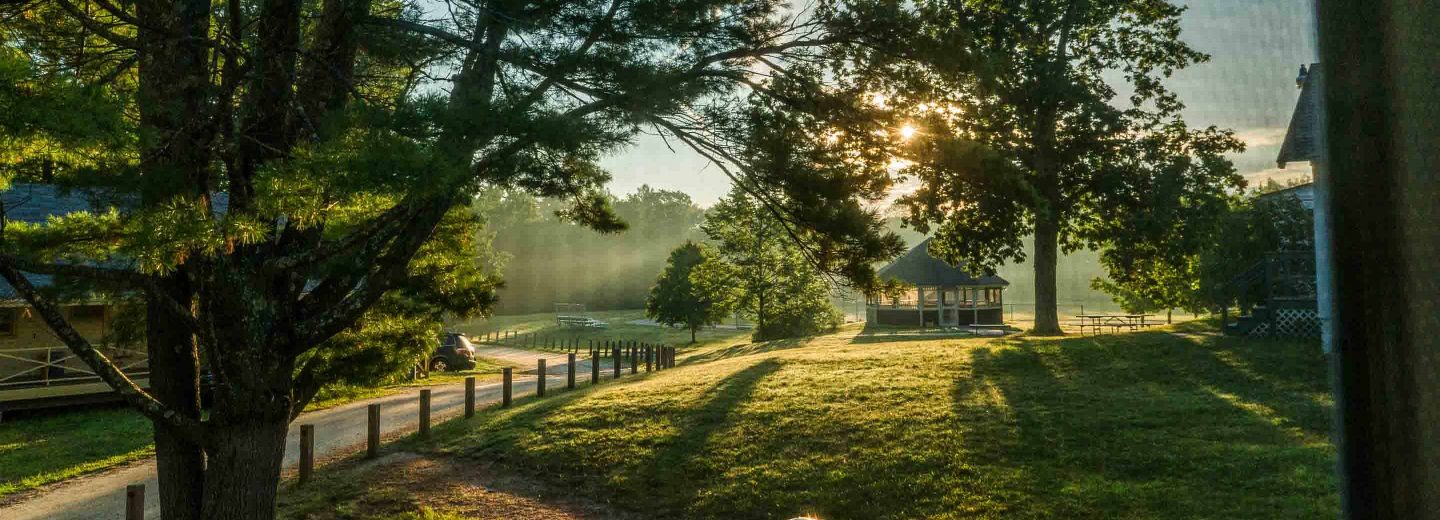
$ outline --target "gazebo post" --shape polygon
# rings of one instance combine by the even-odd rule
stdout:
[[[975,288],[971,298],[972,308],[972,326],[979,323],[978,316],[978,310],[979,298],[982,293],[983,289]]]
[[[916,305],[917,305],[920,327],[923,331],[925,327],[924,315],[925,303],[925,293],[924,286],[918,285],[916,287],[917,292]]]
[[[999,323],[1005,323],[1005,316],[1003,298],[1003,289],[997,287],[997,305],[999,308]]]

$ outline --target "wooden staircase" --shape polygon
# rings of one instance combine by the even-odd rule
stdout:
[[[1318,334],[1318,316],[1316,312],[1316,296],[1313,252],[1278,252],[1269,254],[1262,260],[1235,277],[1225,288],[1226,293],[1223,299],[1227,304],[1221,308],[1222,329],[1225,334],[1235,336],[1307,336]],[[1236,303],[1237,314],[1231,320],[1228,303]]]

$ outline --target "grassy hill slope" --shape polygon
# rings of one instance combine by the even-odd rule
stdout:
[[[669,371],[517,405],[438,427],[434,440],[411,447],[438,459],[456,458],[539,479],[557,493],[583,495],[643,517],[700,518],[789,518],[805,514],[825,519],[980,518],[1332,518],[1338,511],[1333,449],[1327,438],[1331,405],[1319,349],[1310,344],[1246,340],[1156,331],[1094,338],[905,340],[856,337],[852,331],[801,342],[702,347]]]

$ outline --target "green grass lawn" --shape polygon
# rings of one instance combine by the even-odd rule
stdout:
[[[1332,404],[1327,388],[1324,359],[1315,344],[1238,339],[1197,334],[1199,324],[1187,324],[1185,336],[1161,331],[1082,338],[916,339],[856,338],[855,329],[810,340],[764,344],[718,343],[692,350],[677,369],[490,411],[439,426],[432,441],[405,447],[440,460],[461,460],[543,480],[557,493],[595,496],[644,518],[788,518],[805,514],[826,519],[988,518],[1334,518],[1339,512],[1334,449],[1327,436]]]
[[[122,407],[110,407],[61,412],[9,420],[0,424],[0,497],[149,456],[153,453],[150,423],[137,413]]]

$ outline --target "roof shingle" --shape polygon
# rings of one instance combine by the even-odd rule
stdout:
[[[1316,63],[1309,66],[1308,70],[1302,68],[1301,91],[1277,158],[1278,167],[1283,168],[1290,162],[1314,161],[1319,154],[1320,110],[1321,95],[1319,83],[1320,71],[1320,64]]]
[[[931,239],[927,239],[879,271],[878,274],[881,279],[893,279],[913,285],[936,286],[1008,286],[1009,282],[994,274],[978,277],[971,276],[963,266],[953,266],[928,254],[928,247]]]

